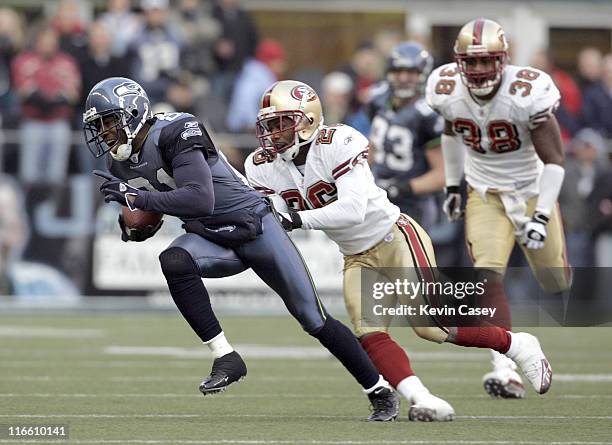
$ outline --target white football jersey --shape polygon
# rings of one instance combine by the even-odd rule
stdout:
[[[460,77],[456,64],[452,63],[441,66],[433,71],[427,81],[426,98],[429,105],[453,125],[453,131],[462,141],[467,150],[464,170],[467,182],[475,189],[483,192],[490,187],[504,192],[519,189],[536,184],[543,165],[535,150],[529,132],[552,116],[560,100],[560,93],[549,75],[535,68],[506,65],[500,87],[493,98],[481,104],[472,97]]]
[[[291,210],[297,211],[320,208],[338,200],[336,180],[348,173],[358,164],[364,163],[367,167],[368,139],[352,127],[345,125],[323,126],[310,148],[302,174],[292,161],[287,162],[279,156],[269,159],[260,148],[249,155],[245,162],[246,176],[253,187],[263,193],[280,195]],[[367,188],[368,199],[365,218],[362,223],[349,227],[323,230],[339,247],[342,254],[349,255],[360,253],[374,246],[387,235],[400,214],[399,208],[389,201],[385,191],[377,187],[369,168],[367,168],[368,181]]]

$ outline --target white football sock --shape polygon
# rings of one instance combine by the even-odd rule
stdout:
[[[511,342],[510,346],[508,350],[504,355],[509,358],[513,360],[513,356],[514,358],[519,353],[520,349],[519,341],[517,341],[517,338],[513,332],[509,331],[506,331],[510,334],[511,338]]]
[[[230,345],[222,331],[221,333],[216,336],[212,339],[203,343],[208,346],[211,351],[214,360],[225,355],[234,351],[233,347]]]
[[[508,357],[492,349],[490,350],[492,358],[491,364],[492,363],[495,370],[509,368],[513,370],[517,370],[517,365]]]
[[[391,387],[388,382],[384,379],[382,375],[379,375],[379,379],[377,383],[372,387],[367,389],[363,389],[364,394],[369,394],[373,392],[376,389],[380,387],[391,388]]]
[[[428,389],[424,385],[421,381],[418,376],[412,375],[402,380],[397,386],[397,391],[406,399],[411,403],[416,403],[420,395],[430,393]]]

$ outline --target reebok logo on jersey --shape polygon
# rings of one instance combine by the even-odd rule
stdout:
[[[119,187],[119,189],[121,192],[125,192],[127,189],[126,185],[123,183],[121,183]]]
[[[344,145],[348,145],[353,140],[352,136],[347,136],[344,141]]]

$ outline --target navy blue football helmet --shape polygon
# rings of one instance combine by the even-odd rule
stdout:
[[[110,151],[112,157],[118,161],[124,161],[132,155],[132,142],[147,120],[153,116],[149,99],[144,89],[136,82],[130,79],[122,77],[114,77],[103,80],[94,86],[87,97],[83,117],[84,132],[87,145],[92,154],[97,158]]]
[[[386,76],[394,96],[403,99],[410,98],[423,92],[428,77],[433,67],[433,58],[430,54],[421,44],[411,41],[401,43],[394,47],[387,61]],[[403,71],[413,71],[419,73],[418,81],[416,82],[404,79],[398,75]]]

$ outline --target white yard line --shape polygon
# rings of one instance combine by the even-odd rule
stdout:
[[[185,376],[154,376],[145,375],[141,376],[104,376],[96,377],[96,380],[101,380],[113,382],[124,382],[128,383],[137,382],[189,382],[198,380],[199,375]],[[612,382],[612,374],[553,374],[553,381],[560,382],[601,383]],[[90,380],[91,376],[60,376],[46,375],[24,376],[9,375],[1,377],[3,381],[69,381]],[[132,365],[136,367],[149,366],[154,364],[158,366],[158,362],[126,361],[89,361],[81,361],[82,367],[102,366],[106,363],[109,367],[128,367]],[[275,377],[265,376],[255,378],[249,377],[249,380],[282,382],[289,381],[312,381],[312,377],[306,376],[281,376]],[[476,381],[478,377],[444,377],[443,383],[467,383]],[[47,361],[34,362],[28,361],[14,361],[14,362],[0,363],[0,367],[8,365],[12,363],[15,368],[19,364],[28,365],[34,363],[48,366],[52,365]],[[326,376],[317,376],[317,380],[334,381],[346,380],[346,377]],[[180,362],[163,362],[171,366],[188,367],[193,365]],[[71,367],[78,366],[78,362],[71,362]],[[57,362],[59,366],[65,362]]]
[[[226,417],[235,418],[262,418],[285,419],[307,418],[314,419],[354,419],[354,416],[324,415],[281,415],[273,413],[267,414],[126,414],[111,414],[91,413],[89,414],[0,414],[0,418],[21,418],[44,419],[96,418],[104,419],[127,418],[218,418]],[[456,416],[456,419],[475,420],[563,420],[569,419],[582,420],[612,420],[612,416],[537,416]]]
[[[143,367],[147,368],[154,367],[160,367],[197,368],[201,367],[201,363],[194,361],[172,361],[161,357],[156,361],[151,359],[147,361],[143,360],[79,360],[70,358],[63,360],[48,360],[44,359],[38,360],[22,360],[0,361],[0,368],[40,367],[45,368],[53,367],[88,368],[92,367],[99,368]]]
[[[612,382],[612,374],[553,374],[553,380],[559,381],[570,382]]]
[[[36,326],[28,326],[26,327],[20,326],[0,325],[0,337],[38,338],[96,338],[105,336],[107,331],[102,329],[60,328]]]
[[[302,440],[298,439],[292,440],[242,440],[238,439],[206,440],[188,440],[172,439],[171,443],[175,444],[198,445],[220,444],[253,445],[264,445],[268,444],[281,445],[323,445],[327,444],[332,445],[429,445],[437,444],[444,445],[450,445],[454,444],[465,445],[471,444],[476,445],[590,445],[611,445],[612,442],[578,441],[518,441],[514,440],[510,441],[502,441],[454,440],[450,441],[442,440],[377,440],[373,441],[363,440]],[[56,443],[89,444],[99,443],[110,444],[167,444],[170,442],[166,439],[160,440],[141,440],[137,439],[117,440],[76,440],[70,439],[69,441],[63,440],[0,440],[0,443]]]
[[[294,359],[326,359],[331,358],[330,353],[323,348],[316,346],[284,346],[253,344],[237,344],[233,346],[241,355],[247,358],[271,358]],[[210,351],[198,348],[164,347],[138,346],[126,346],[112,345],[105,347],[103,353],[111,355],[148,356],[168,356],[180,358],[192,358],[197,359],[210,357]],[[428,352],[410,352],[410,357],[415,360],[424,361],[456,361],[460,362],[479,361],[489,356],[483,352],[450,352],[446,351]]]
[[[202,398],[202,395],[198,393],[0,393],[0,399],[5,398]],[[359,394],[345,394],[341,395],[335,394],[293,393],[274,394],[274,398],[286,399],[359,399]],[[590,399],[594,400],[599,399],[612,399],[612,394],[594,394],[590,395],[576,394],[560,394],[558,395],[547,395],[546,399]],[[270,398],[270,393],[254,394],[223,394],[221,398],[240,399],[247,399]],[[439,395],[449,398],[472,399],[490,399],[491,397],[485,394],[476,394],[472,395],[440,393]]]

